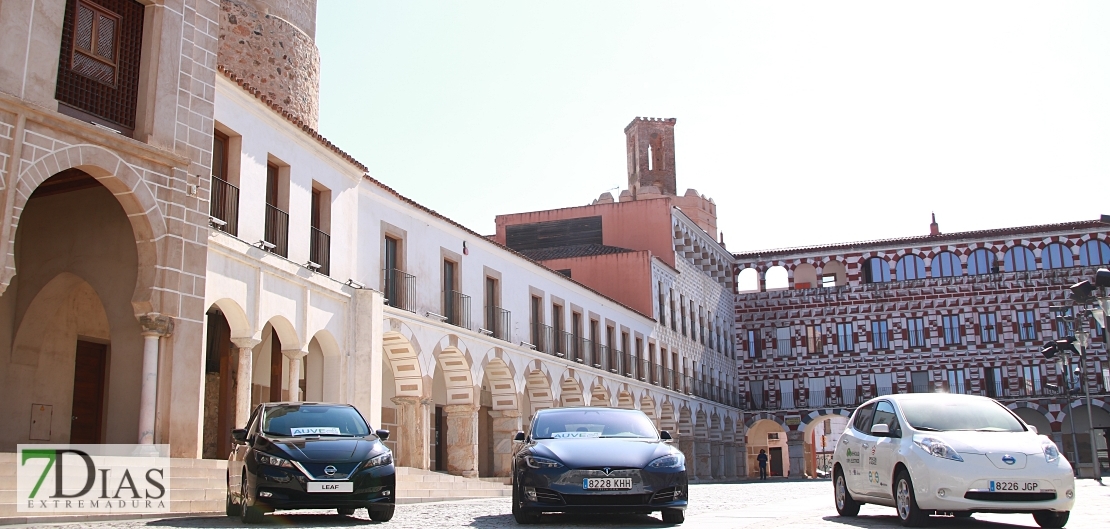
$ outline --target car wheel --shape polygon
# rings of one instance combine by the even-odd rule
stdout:
[[[1063,528],[1069,519],[1070,512],[1068,511],[1061,512],[1045,511],[1037,511],[1033,513],[1034,519],[1039,526],[1043,528]]]
[[[261,523],[264,519],[264,513],[259,507],[250,505],[249,494],[247,487],[246,475],[244,476],[241,487],[240,504],[240,518],[243,523],[250,524]]]
[[[843,472],[838,469],[835,473],[834,482],[834,487],[835,505],[839,516],[854,517],[858,515],[861,504],[853,499],[847,488]]]
[[[388,507],[375,509],[369,508],[367,509],[370,520],[378,522],[387,522],[391,520],[395,512],[395,505],[389,505]]]
[[[539,522],[540,518],[540,513],[536,513],[524,510],[521,505],[523,501],[518,493],[518,488],[514,485],[512,492],[512,514],[517,524],[534,524]]]
[[[346,516],[350,516],[354,514],[356,510],[355,508],[338,508],[337,511],[339,515]]]
[[[680,509],[662,509],[662,523],[674,525],[682,524],[684,521],[684,510]]]
[[[912,481],[907,471],[901,470],[897,475],[895,482],[895,496],[897,513],[903,525],[909,527],[922,527],[927,524],[929,516],[918,508],[914,494]]]
[[[231,517],[239,516],[239,507],[234,503],[230,487],[230,476],[228,475],[225,481],[227,485],[225,512],[226,516]]]

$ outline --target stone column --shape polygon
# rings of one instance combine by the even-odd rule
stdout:
[[[746,444],[743,440],[736,442],[735,449],[735,471],[738,478],[747,478],[747,457]]]
[[[793,430],[787,432],[788,458],[789,456],[790,468],[789,475],[793,477],[801,477],[804,473],[805,466],[804,445],[804,432]]]
[[[471,404],[456,404],[444,406],[444,413],[447,426],[447,469],[448,473],[470,478],[478,477],[477,465],[478,461],[478,406]]]
[[[390,436],[396,439],[398,448],[397,461],[398,466],[403,466],[426,470],[430,468],[429,425],[429,406],[433,404],[433,399],[411,396],[393,397],[391,401],[399,406],[398,411],[399,415],[396,436]]]
[[[696,445],[691,434],[679,434],[675,436],[679,448],[683,453],[685,457],[688,478],[697,478],[698,459],[697,454]]]
[[[303,358],[307,355],[307,351],[303,351],[298,349],[282,350],[282,354],[289,359],[289,371],[287,375],[287,384],[289,388],[289,395],[288,400],[292,402],[298,402],[302,400],[300,392],[301,367]]]
[[[352,321],[354,337],[350,365],[353,373],[350,403],[354,405],[374,428],[380,428],[382,424],[382,382],[384,366],[384,353],[382,345],[384,313],[384,296],[379,292],[368,289],[354,289],[354,315]]]
[[[711,458],[712,464],[711,469],[713,478],[719,479],[724,477],[724,461],[723,442],[716,440],[710,442],[711,452]]]
[[[173,318],[157,314],[149,314],[138,317],[144,342],[141,380],[138,437],[138,444],[154,444],[155,419],[157,399],[157,390],[159,347],[159,338],[171,336],[174,325]]]
[[[712,478],[712,469],[711,444],[708,437],[703,438],[696,438],[695,442],[696,446],[697,464],[697,470],[696,474],[699,479],[708,479]]]
[[[521,413],[515,409],[507,410],[497,410],[489,412],[492,420],[492,442],[494,446],[494,476],[510,477],[513,452],[513,436],[522,429]]]
[[[251,392],[253,381],[253,348],[259,344],[260,340],[249,338],[233,338],[232,342],[238,349],[238,367],[236,375],[236,400],[234,422],[234,428],[245,428],[251,412]]]

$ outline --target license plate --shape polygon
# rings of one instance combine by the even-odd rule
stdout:
[[[1014,481],[989,481],[989,490],[992,492],[1039,492],[1039,482]]]
[[[307,483],[307,491],[310,493],[353,493],[353,482],[347,481],[316,481]]]
[[[583,488],[590,490],[596,489],[617,490],[628,490],[632,488],[632,478],[584,478],[583,483]]]

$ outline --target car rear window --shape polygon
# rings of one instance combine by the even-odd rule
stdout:
[[[265,409],[262,427],[263,432],[269,435],[285,436],[366,436],[370,433],[366,422],[356,410],[348,406],[292,405],[284,405]]]
[[[534,439],[614,438],[658,438],[658,432],[648,417],[641,412],[630,410],[606,410],[572,409],[545,413],[538,415],[533,426],[532,435]]]
[[[921,399],[919,400],[905,400],[899,403],[907,422],[916,429],[928,431],[985,431],[1018,432],[1025,431],[1025,427],[1004,407],[993,400],[981,399]]]

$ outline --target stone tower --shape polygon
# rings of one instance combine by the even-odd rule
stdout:
[[[314,42],[316,21],[316,0],[219,0],[221,5],[217,62],[219,67],[241,78],[252,87],[259,90],[285,111],[314,129],[318,129],[320,68],[319,52]]]
[[[675,118],[664,119],[636,117],[625,129],[627,141],[628,171],[628,188],[635,198],[641,189],[651,186],[656,188],[658,193],[672,196],[677,195],[677,189],[675,165],[674,134]]]

